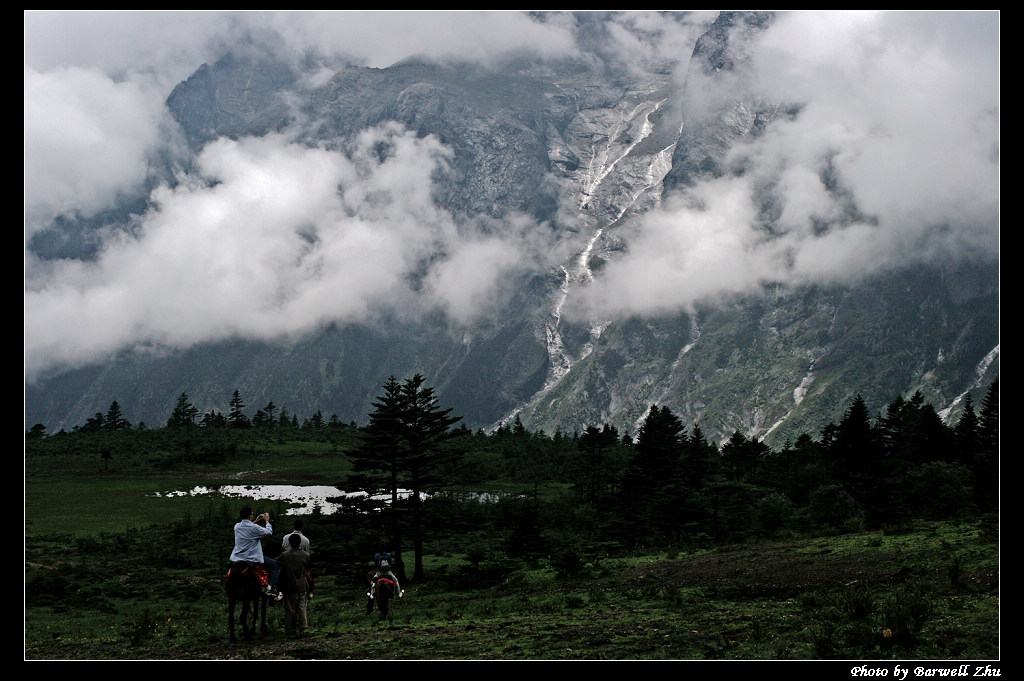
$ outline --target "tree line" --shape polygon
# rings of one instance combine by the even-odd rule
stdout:
[[[71,432],[47,437],[42,425],[29,431],[25,442],[82,441],[91,437],[107,442],[147,432],[159,438],[164,457],[151,458],[155,467],[224,462],[244,452],[245,443],[271,433],[280,440],[334,440],[353,467],[342,488],[383,490],[391,494],[390,504],[380,505],[386,533],[396,554],[409,541],[414,554],[413,579],[423,577],[423,539],[456,545],[470,556],[485,544],[489,555],[515,560],[558,553],[567,546],[586,554],[660,546],[688,547],[812,534],[895,528],[917,519],[965,518],[999,511],[998,381],[991,384],[979,408],[967,394],[957,423],[948,426],[919,392],[898,397],[875,414],[858,395],[837,423],[829,423],[814,436],[806,433],[776,449],[738,431],[720,445],[709,441],[698,424],[685,425],[668,407],[652,405],[636,435],[622,434],[611,424],[594,425],[574,434],[531,432],[517,419],[490,432],[467,430],[450,408],[444,408],[420,374],[404,380],[389,378],[372,407],[367,425],[361,427],[317,414],[304,420],[270,402],[249,419],[237,390],[226,413],[200,413],[182,393],[164,427],[153,429],[128,424],[116,403]],[[337,545],[380,531],[358,513],[320,519],[324,526],[345,526]],[[464,490],[484,490],[496,485],[518,489],[492,505],[468,502]]]

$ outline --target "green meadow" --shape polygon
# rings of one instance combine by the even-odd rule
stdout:
[[[592,545],[567,559],[558,550],[518,560],[493,550],[483,529],[499,504],[479,504],[479,520],[450,526],[432,521],[424,544],[424,580],[409,580],[389,619],[366,614],[363,577],[376,535],[372,517],[343,519],[318,513],[306,517],[318,584],[309,610],[310,632],[304,639],[285,636],[281,605],[269,606],[269,631],[251,643],[228,643],[227,602],[221,586],[237,509],[245,500],[217,495],[163,496],[168,491],[223,484],[337,484],[348,471],[349,462],[336,444],[263,442],[226,464],[189,472],[119,471],[75,464],[55,452],[28,457],[25,487],[25,658],[29,660],[243,660],[270,659],[367,660],[995,660],[999,658],[999,580],[998,527],[993,518],[909,523],[896,531],[857,532],[696,548],[664,546],[602,552]],[[286,502],[256,502],[286,528]],[[555,486],[537,496],[542,502],[559,497]]]

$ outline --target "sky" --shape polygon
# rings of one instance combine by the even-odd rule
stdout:
[[[64,215],[92,216],[143,190],[159,158],[184,158],[180,135],[163,104],[170,90],[202,64],[241,44],[291,60],[312,55],[324,65],[319,79],[341,61],[382,68],[411,56],[492,64],[510,54],[581,56],[577,17],[556,12],[539,19],[517,12],[118,12],[26,11],[25,16],[25,378],[102,360],[124,349],[154,352],[238,336],[265,339],[292,338],[331,322],[371,322],[383,316],[443,311],[454,324],[469,326],[508,295],[501,284],[518,271],[550,269],[566,258],[523,216],[511,216],[496,230],[483,215],[457,219],[433,204],[434,172],[450,163],[451,151],[434,138],[420,138],[395,125],[367,130],[337,150],[307,147],[285,131],[259,138],[213,140],[173,185],[161,182],[149,195],[150,208],[131,225],[113,225],[97,234],[99,248],[92,259],[41,259],[27,247],[31,238]],[[728,163],[745,170],[698,186],[627,226],[629,251],[610,263],[575,303],[579,314],[604,317],[670,313],[725,296],[750,292],[767,282],[845,281],[909,260],[998,258],[999,12],[864,12],[795,12],[782,15],[751,49],[752,78],[734,84],[738,92],[799,105],[800,115],[772,126],[768,134],[735,149]],[[716,13],[622,13],[611,16],[611,47],[604,57],[637,64],[653,59],[675,63],[682,75],[694,43]],[[779,216],[770,235],[763,230],[755,200],[767,187],[778,195]],[[407,277],[427,260],[433,262],[420,288],[410,289]],[[394,151],[387,159],[371,152],[383,142]]]

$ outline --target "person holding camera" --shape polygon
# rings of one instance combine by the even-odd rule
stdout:
[[[235,545],[229,559],[232,562],[249,562],[263,565],[269,573],[268,579],[269,583],[265,590],[266,595],[277,600],[282,600],[283,596],[277,589],[277,585],[280,568],[275,560],[264,555],[261,541],[263,537],[272,536],[273,529],[270,520],[269,513],[260,514],[257,522],[253,522],[253,512],[250,506],[246,506],[241,509],[239,522],[234,525]]]

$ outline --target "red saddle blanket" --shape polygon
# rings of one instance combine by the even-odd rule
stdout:
[[[260,583],[261,587],[266,588],[269,584],[269,573],[263,564],[251,564],[242,569],[242,574],[250,573],[256,576]],[[231,578],[233,569],[237,569],[237,565],[229,569],[225,579],[225,585],[227,585]]]

